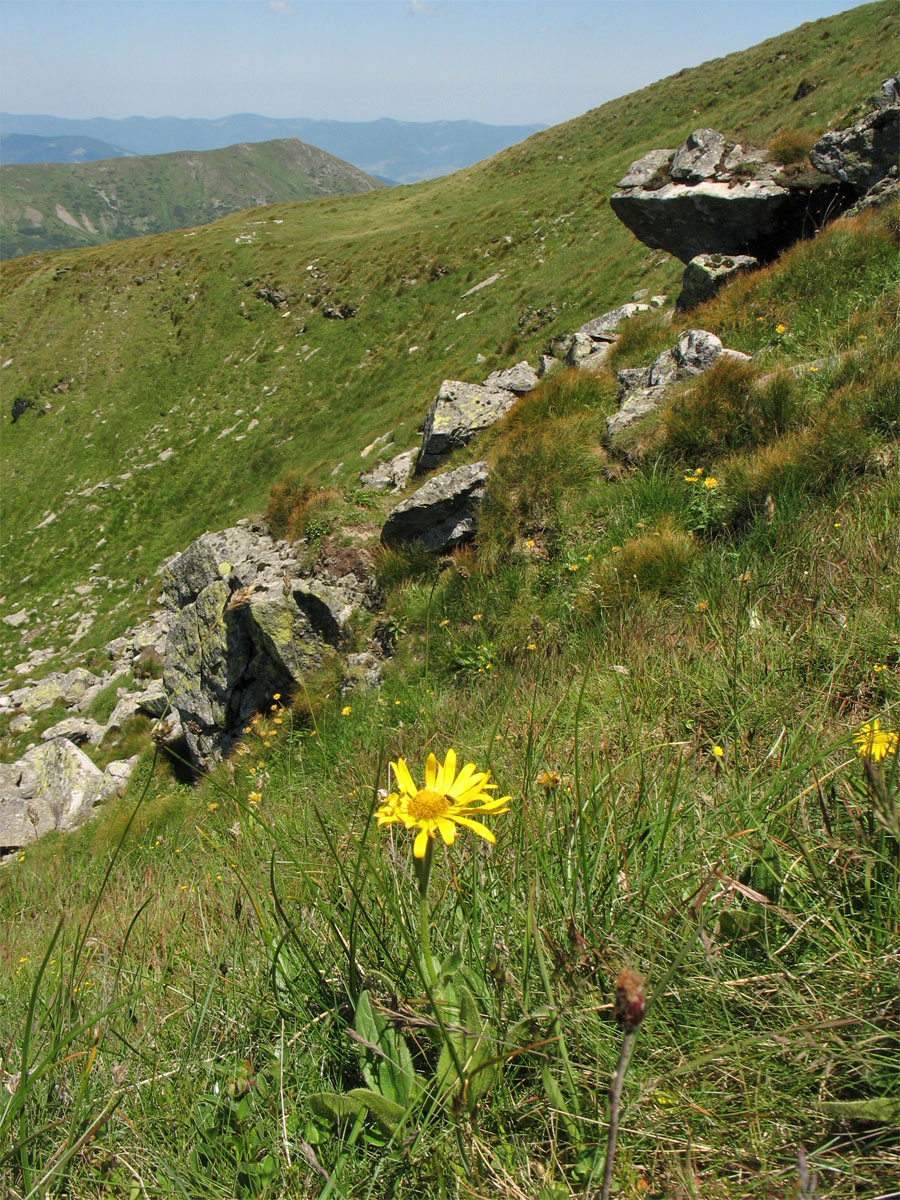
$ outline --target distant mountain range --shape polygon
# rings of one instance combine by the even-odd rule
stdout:
[[[225,215],[259,205],[378,190],[388,186],[338,158],[292,137],[259,144],[242,144],[211,151],[111,158],[96,162],[23,164],[0,167],[0,256],[7,258],[35,252],[77,247],[207,223]]]
[[[38,163],[70,163],[94,161],[108,158],[133,157],[133,152],[95,138],[70,135],[51,137],[14,133],[4,133],[0,138],[0,163],[7,165],[16,165]]]
[[[26,135],[60,142],[65,138],[92,139],[112,146],[111,156],[160,154],[186,150],[212,150],[240,143],[253,143],[294,137],[324,150],[385,181],[406,184],[447,174],[486,158],[546,127],[544,125],[488,125],[473,121],[405,122],[386,118],[368,122],[268,118],[255,114],[236,114],[217,119],[143,118],[70,120],[47,115],[20,115],[0,113],[0,127],[4,135]],[[74,161],[68,149],[64,156],[49,155],[44,161]],[[38,161],[7,158],[5,136],[2,162]]]

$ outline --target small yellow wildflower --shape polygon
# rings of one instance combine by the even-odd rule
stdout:
[[[526,649],[530,651],[536,651],[537,647],[536,643],[532,642],[527,644]]]
[[[207,807],[209,812],[214,812],[219,806],[217,802],[210,802]]]
[[[439,623],[439,627],[443,628],[449,624],[449,619],[444,617]]]
[[[886,664],[881,664],[875,663],[877,664],[873,664],[873,670],[876,674],[880,673],[886,669]]]
[[[341,711],[341,716],[349,716],[352,711],[352,706],[346,704]]]
[[[712,751],[713,755],[718,759],[724,759],[724,750],[721,745],[717,744],[713,746]]]
[[[775,328],[775,332],[780,335],[786,331],[786,327],[783,323],[779,322]]]
[[[494,833],[471,815],[475,813],[501,814],[508,811],[509,796],[498,797],[488,794],[497,787],[489,782],[491,772],[478,772],[474,763],[467,763],[457,775],[456,768],[457,756],[451,747],[441,765],[433,753],[429,754],[425,767],[425,787],[417,788],[403,758],[390,764],[398,790],[390,793],[376,813],[379,826],[400,823],[410,830],[417,830],[413,848],[414,857],[424,859],[430,840],[439,833],[445,844],[450,845],[456,840],[456,826],[465,826],[492,843],[496,841]]]
[[[525,540],[525,546],[530,548],[534,548],[536,543],[533,538],[529,538]]]
[[[273,696],[273,700],[278,701],[281,699],[281,693],[274,693]]]
[[[245,734],[249,734],[252,730],[251,726],[246,726],[243,731]]]
[[[694,483],[699,481],[699,477],[693,474],[689,474],[684,476],[684,481],[690,483]]]
[[[275,725],[279,725],[283,723],[283,719],[281,717],[277,717],[272,720]]]
[[[819,370],[818,366],[812,365],[809,369],[810,373],[815,373]]]
[[[712,476],[708,476],[704,481],[704,485],[707,489],[711,489],[716,487],[718,483],[717,477]]]
[[[578,571],[579,568],[578,564],[568,564],[568,571],[573,572]]]
[[[700,600],[696,605],[695,611],[702,613],[708,610],[709,604],[704,600]]]
[[[472,614],[472,621],[480,621],[482,618],[482,612]]]
[[[25,963],[29,960],[27,955],[19,957],[19,963],[20,965]]]
[[[538,786],[549,789],[559,786],[561,781],[559,776],[556,772],[550,771],[544,771],[536,777],[536,782]]]
[[[864,723],[858,733],[854,736],[853,740],[857,747],[858,756],[878,762],[882,760],[890,753],[896,754],[898,749],[898,733],[881,729],[879,719]]]
[[[262,798],[261,794],[257,791],[252,791],[248,797],[248,801],[252,804],[259,804]]]

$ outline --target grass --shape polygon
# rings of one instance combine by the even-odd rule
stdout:
[[[648,1007],[628,1065],[612,1194],[770,1197],[815,1172],[818,1197],[889,1195],[898,1166],[889,1108],[896,1103],[896,945],[900,924],[896,753],[868,769],[851,737],[869,720],[896,731],[900,686],[900,600],[894,332],[884,320],[884,287],[866,288],[856,298],[866,341],[838,321],[826,329],[833,362],[791,374],[791,344],[774,342],[769,383],[737,367],[705,376],[663,410],[651,455],[631,466],[604,442],[612,379],[564,373],[545,381],[487,441],[497,487],[478,546],[440,561],[384,550],[377,566],[386,601],[378,636],[393,649],[380,690],[341,693],[333,671],[258,717],[237,755],[191,789],[148,747],[128,796],[83,830],[29,847],[1,882],[9,982],[4,994],[4,1183],[11,1194],[270,1196],[573,1196],[598,1194],[605,1167],[607,1089],[621,1053],[612,986],[624,966],[647,977]],[[452,746],[497,779],[510,811],[488,819],[496,846],[462,831],[453,847],[437,846],[425,898],[432,966],[421,952],[421,889],[407,832],[373,821],[389,759],[404,758],[419,781],[426,754]],[[875,248],[894,215],[886,211],[819,235],[819,290],[828,295],[846,266],[833,247],[867,232]],[[754,278],[762,298],[796,269],[803,245]],[[372,516],[349,492],[332,500],[334,524]],[[710,329],[733,319],[729,290],[704,310]],[[797,327],[805,299],[784,296],[783,324]],[[751,331],[760,297],[745,289]]]
[[[459,459],[487,456],[494,474],[477,545],[437,560],[394,549],[376,556],[385,609],[353,636],[388,648],[380,688],[343,691],[335,663],[257,716],[233,758],[190,787],[149,741],[126,796],[74,834],[42,838],[0,873],[4,986],[0,995],[0,1188],[13,1197],[462,1197],[551,1200],[600,1194],[606,1163],[609,1085],[621,1053],[614,983],[626,967],[646,978],[647,1009],[628,1065],[612,1182],[618,1197],[887,1197],[896,1186],[897,947],[900,931],[900,769],[896,752],[868,763],[853,736],[874,719],[890,734],[900,726],[900,572],[895,209],[842,221],[725,290],[690,320],[758,357],[752,369],[727,365],[682,391],[626,443],[608,443],[604,418],[616,407],[614,370],[644,365],[680,331],[637,317],[603,375],[554,375]],[[41,588],[11,582],[6,599],[47,615],[51,584],[65,590],[102,556],[96,638],[153,603],[153,552],[230,510],[216,492],[225,463],[247,455],[226,489],[258,509],[287,470],[285,516],[307,521],[305,482],[327,487],[309,553],[376,540],[382,503],[354,488],[355,453],[387,428],[405,450],[414,419],[398,398],[511,337],[509,294],[438,336],[467,266],[460,242],[419,239],[433,314],[415,326],[410,289],[371,255],[360,276],[337,269],[336,242],[412,237],[387,228],[403,206],[446,205],[445,220],[480,168],[446,182],[334,205],[319,257],[332,291],[357,299],[379,270],[397,293],[383,323],[402,352],[361,372],[376,411],[353,408],[364,383],[342,387],[354,322],[329,322],[328,347],[300,435],[282,455],[215,440],[211,464],[200,448],[122,481],[79,446],[78,481],[123,483],[83,497],[32,537]],[[453,846],[436,845],[426,888],[406,829],[376,823],[399,757],[421,783],[427,755],[448,749],[492,774],[510,811],[487,817],[496,845],[462,827]],[[239,279],[203,278],[223,303],[215,355],[246,357],[268,442],[297,428],[298,365],[280,375],[273,313],[247,309],[242,243],[223,256]],[[807,76],[826,78],[809,56],[860,53],[889,14],[873,5],[747,53],[786,87],[800,66],[774,57],[792,45]],[[24,290],[45,297],[50,275],[72,261],[86,306],[136,260],[121,247],[67,260],[9,266],[21,322]],[[198,429],[229,363],[200,386],[204,352],[197,313],[184,315],[197,361],[169,358],[170,396],[194,397]],[[501,240],[514,211],[501,189],[467,232],[504,259],[506,285],[523,286],[524,261]],[[727,76],[724,63],[687,73],[667,94],[696,107],[698,80]],[[719,104],[771,103],[742,69]],[[555,332],[601,310],[585,283]],[[490,166],[497,175],[537,153],[530,142]],[[37,419],[27,431],[35,471],[45,463]],[[48,299],[47,321],[69,353],[60,310]],[[177,295],[168,261],[150,296]],[[553,205],[552,154],[538,178]],[[579,256],[560,248],[557,285]],[[135,325],[148,355],[169,350]],[[558,152],[566,136],[551,130],[537,143]],[[138,253],[165,256],[171,243],[152,240]],[[26,513],[22,482],[8,511]],[[626,97],[622,123],[644,110]],[[120,409],[122,435],[139,415]],[[37,362],[33,333],[17,333]],[[353,226],[362,210],[379,228]],[[142,520],[130,502],[140,484]]]

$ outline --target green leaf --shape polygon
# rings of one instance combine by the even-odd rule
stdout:
[[[347,1093],[347,1097],[362,1104],[372,1115],[385,1132],[392,1133],[400,1123],[407,1112],[407,1107],[368,1089],[358,1088]]]
[[[821,1102],[819,1107],[826,1114],[853,1120],[887,1126],[900,1126],[900,1097],[875,1097],[866,1100]]]
[[[448,1099],[458,1102],[462,1100],[470,1111],[480,1097],[492,1087],[497,1077],[497,1067],[491,1061],[493,1054],[493,1043],[487,1036],[487,1027],[480,1014],[474,995],[465,983],[458,983],[459,1002],[455,1012],[446,1010],[443,1015],[446,1023],[446,1040],[442,1048],[436,1072],[437,1083]]]
[[[337,1125],[364,1115],[367,1110],[358,1098],[334,1093],[322,1092],[312,1094],[308,1097],[311,1108],[315,1115],[331,1121]]]

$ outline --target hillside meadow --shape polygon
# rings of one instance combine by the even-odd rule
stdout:
[[[897,204],[833,223],[688,317],[754,361],[720,364],[652,417],[609,442],[604,418],[616,410],[616,369],[647,364],[687,324],[664,309],[631,320],[603,374],[557,373],[449,465],[486,456],[493,471],[475,546],[437,560],[413,550],[377,551],[380,642],[393,648],[379,689],[344,691],[337,657],[254,718],[236,755],[193,784],[149,740],[127,795],[83,830],[30,846],[0,872],[5,984],[0,995],[0,1180],[11,1197],[589,1197],[886,1197],[896,1190],[900,1038],[900,528]],[[4,435],[4,610],[30,610],[22,629],[1,625],[6,658],[51,645],[59,663],[98,662],[102,643],[155,605],[158,564],[197,535],[298,493],[292,528],[313,556],[343,544],[373,546],[392,500],[359,492],[360,450],[386,431],[385,456],[415,445],[418,423],[441,378],[482,379],[643,289],[675,295],[682,265],[633,241],[606,204],[628,162],[705,124],[763,142],[788,127],[811,134],[842,122],[888,73],[894,6],[875,3],[664,81],[436,184],[239,215],[198,230],[4,265],[3,393],[36,402]],[[449,792],[452,825],[425,846],[421,824]],[[610,1154],[610,1079],[624,1076],[615,1154]],[[363,648],[374,629],[360,621],[348,648]],[[355,308],[355,317],[324,319],[324,306]],[[818,87],[792,102],[801,77]],[[4,756],[22,749],[4,728]]]

